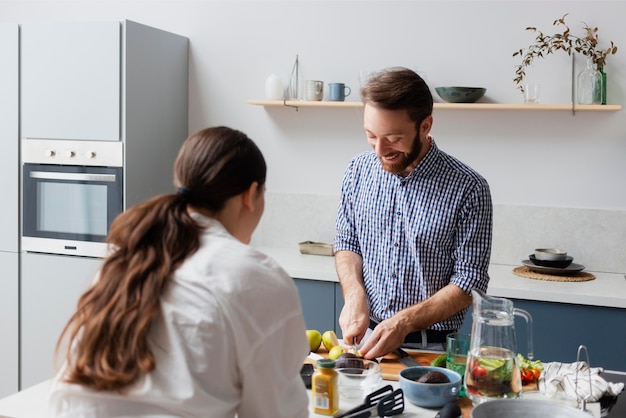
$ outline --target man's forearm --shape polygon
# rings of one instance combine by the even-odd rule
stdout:
[[[335,255],[336,270],[343,293],[344,299],[353,298],[358,298],[360,299],[365,297],[365,292],[363,280],[363,263],[362,258],[360,255],[350,251],[338,251]]]
[[[396,318],[401,325],[408,333],[421,329],[425,329],[435,323],[443,321],[471,304],[472,300],[471,296],[454,284],[449,284],[440,290],[428,299],[417,304],[411,306],[397,313]]]

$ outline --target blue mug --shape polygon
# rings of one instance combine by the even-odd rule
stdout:
[[[344,101],[347,96],[351,93],[351,88],[343,83],[329,83],[328,86],[329,90],[328,95],[330,101]]]

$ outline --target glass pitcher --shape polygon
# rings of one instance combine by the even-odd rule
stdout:
[[[489,296],[476,290],[472,290],[473,302],[473,318],[470,343],[470,350],[468,354],[464,382],[467,396],[471,399],[474,405],[493,399],[510,398],[518,398],[522,390],[520,371],[516,361],[516,344],[514,322],[514,315],[523,317],[527,321],[528,341],[528,359],[533,359],[532,317],[527,311],[513,307],[512,301],[502,298]]]

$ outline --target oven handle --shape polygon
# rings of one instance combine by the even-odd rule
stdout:
[[[59,180],[82,181],[105,182],[116,182],[116,174],[102,174],[80,173],[71,173],[53,172],[33,171],[29,173],[31,178],[42,179]]]

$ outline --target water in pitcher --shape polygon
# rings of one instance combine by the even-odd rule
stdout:
[[[468,356],[465,378],[466,393],[473,403],[477,404],[489,399],[512,398],[516,398],[520,396],[522,388],[520,373],[515,360],[515,354],[510,350],[498,347],[480,347],[471,351]]]

